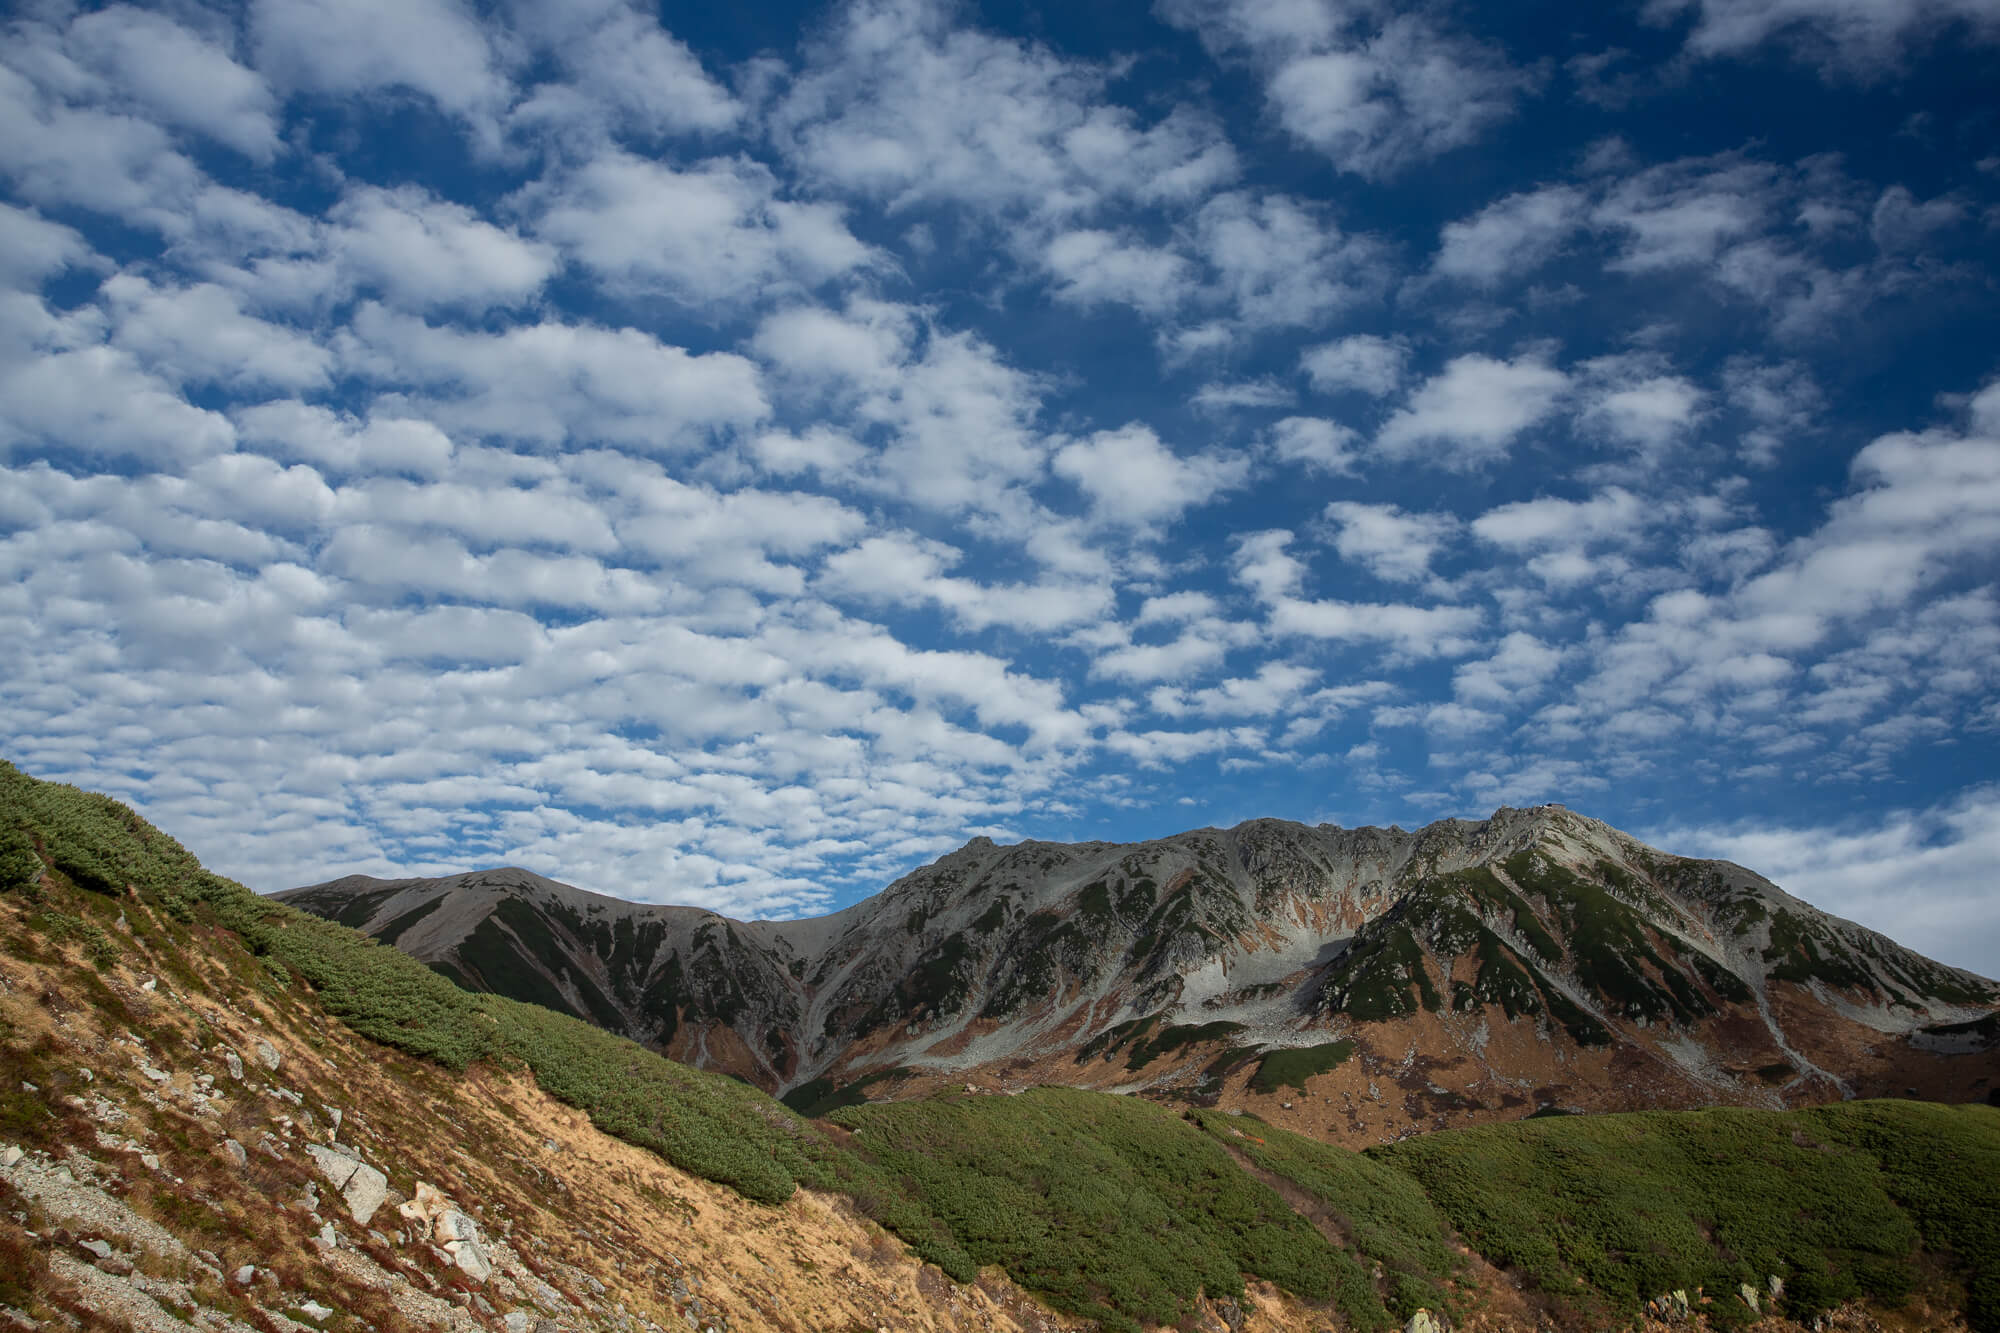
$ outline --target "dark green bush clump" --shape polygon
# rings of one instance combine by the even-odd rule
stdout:
[[[1342,1064],[1354,1054],[1355,1042],[1345,1039],[1333,1043],[1271,1051],[1264,1055],[1250,1084],[1258,1092],[1274,1093],[1286,1085],[1305,1093],[1307,1080],[1314,1075],[1328,1072]]]
[[[1411,1177],[1369,1157],[1269,1126],[1253,1117],[1199,1111],[1192,1117],[1203,1129],[1262,1168],[1285,1178],[1318,1201],[1358,1253],[1384,1268],[1384,1305],[1399,1322],[1419,1309],[1450,1310],[1454,1300],[1445,1285],[1463,1264],[1449,1244],[1450,1226]]]
[[[1098,1319],[1108,1328],[1130,1330],[1141,1322],[1174,1323],[1201,1290],[1219,1297],[1241,1293],[1244,1273],[1256,1274],[1310,1299],[1368,1299],[1368,1281],[1352,1257],[1336,1250],[1269,1188],[1242,1171],[1213,1139],[1185,1120],[1143,1101],[1069,1089],[1041,1088],[1013,1097],[967,1097],[853,1107],[833,1115],[886,1170],[906,1178],[977,1264],[997,1264],[1059,1308]]]

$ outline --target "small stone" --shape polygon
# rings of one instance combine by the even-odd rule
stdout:
[[[150,993],[157,991],[158,985],[157,978],[149,978],[139,987],[142,991]]]
[[[1739,1283],[1739,1296],[1754,1315],[1760,1313],[1760,1305],[1757,1290],[1753,1285],[1747,1282]]]
[[[92,1239],[79,1242],[79,1247],[100,1259],[109,1259],[114,1252],[113,1247],[107,1242],[101,1239]]]
[[[239,1169],[248,1166],[248,1158],[247,1151],[241,1143],[233,1138],[223,1140],[221,1151],[226,1158]]]
[[[4,1151],[0,1151],[0,1169],[10,1170],[21,1161],[25,1154],[23,1150],[17,1145],[9,1145]]]
[[[314,1300],[308,1300],[295,1307],[316,1322],[324,1322],[333,1316],[334,1310]]]
[[[255,1053],[258,1060],[268,1071],[275,1072],[280,1068],[281,1056],[278,1050],[266,1040],[259,1038],[255,1044]]]
[[[491,1317],[495,1312],[494,1307],[479,1294],[473,1293],[471,1305],[482,1314]]]
[[[337,1233],[331,1223],[325,1223],[321,1228],[316,1238],[316,1242],[324,1249],[332,1249],[337,1247],[338,1243]]]
[[[223,1056],[227,1070],[231,1078],[240,1082],[244,1077],[244,1068],[241,1058],[233,1051],[225,1051]]]
[[[157,1171],[160,1167],[160,1160],[157,1155],[149,1153],[141,1154],[140,1161],[148,1170]]]
[[[163,1084],[170,1081],[172,1075],[166,1071],[148,1065],[141,1068],[142,1075],[150,1081]]]
[[[526,1313],[519,1311],[511,1311],[502,1320],[507,1333],[528,1333],[531,1326],[530,1318]]]

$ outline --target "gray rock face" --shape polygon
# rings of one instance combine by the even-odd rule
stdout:
[[[387,1177],[381,1171],[342,1151],[316,1144],[308,1144],[307,1151],[322,1176],[335,1188],[341,1191],[343,1203],[356,1225],[366,1226],[386,1199],[388,1191]]]
[[[275,1072],[279,1069],[281,1062],[281,1053],[269,1042],[260,1038],[255,1042],[255,1053],[259,1063],[268,1071]]]
[[[223,1141],[220,1147],[222,1154],[235,1166],[239,1168],[248,1167],[248,1153],[244,1146],[234,1138],[230,1138]]]
[[[239,1055],[232,1050],[223,1052],[225,1064],[230,1077],[237,1082],[243,1081],[245,1072],[243,1063]]]
[[[476,1221],[463,1212],[451,1210],[439,1215],[434,1224],[434,1232],[441,1246],[460,1270],[475,1281],[484,1282],[492,1275],[492,1262],[482,1242]]]

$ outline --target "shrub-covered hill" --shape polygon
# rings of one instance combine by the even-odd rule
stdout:
[[[1909,1328],[1962,1308],[1974,1329],[2000,1333],[2000,1110],[1868,1102],[1796,1113],[1716,1112],[1561,1118],[1440,1133],[1359,1155],[1239,1117],[1061,1088],[855,1106],[809,1121],[740,1082],[686,1068],[567,1015],[459,989],[406,955],[209,874],[181,846],[109,798],[34,780],[0,763],[0,1053],[9,1090],[0,1100],[0,1140],[49,1153],[74,1151],[81,1126],[62,1098],[105,1097],[110,1079],[88,1084],[64,1043],[89,1024],[212,1064],[225,1043],[208,1024],[255,1011],[281,1018],[352,1070],[370,1043],[425,1108],[424,1151],[458,1156],[433,1170],[477,1174],[495,1148],[483,1138],[439,1142],[435,1126],[533,1119],[495,1091],[522,1074],[605,1131],[770,1209],[802,1187],[849,1200],[950,1278],[977,1288],[918,1282],[929,1317],[971,1308],[1001,1272],[1057,1309],[1120,1328],[1242,1315],[1244,1329],[1397,1328],[1421,1307],[1448,1313],[1461,1328],[1598,1327],[1635,1318],[1647,1300],[1681,1289],[1718,1327],[1746,1323],[1745,1282],[1767,1307],[1772,1276],[1784,1282],[1784,1314],[1805,1317],[1857,1297]],[[162,1165],[225,1203],[230,1182],[212,1163],[212,1121],[162,1120]],[[616,1225],[651,1243],[687,1222],[682,1208],[650,1187]],[[724,1327],[822,1328],[813,1310],[741,1305]],[[658,1287],[656,1310],[681,1311],[687,1284],[674,1273],[626,1273],[605,1278]],[[506,1303],[469,1288],[459,1314],[498,1331]],[[282,1136],[331,1134],[309,1111],[279,1107]],[[8,1263],[41,1253],[18,1217],[4,1238]],[[273,1237],[304,1244],[288,1210],[269,1219]],[[0,1305],[20,1305],[35,1293],[0,1282]],[[173,994],[186,1024],[170,1025],[160,995]],[[34,1215],[8,1184],[2,1211]],[[421,1328],[377,1309],[365,1324]],[[159,1196],[159,1214],[203,1220]],[[397,1189],[409,1168],[382,1162]]]

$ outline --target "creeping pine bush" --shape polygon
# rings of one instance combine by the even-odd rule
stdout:
[[[1357,1261],[1333,1247],[1271,1189],[1244,1172],[1210,1136],[1174,1114],[1145,1101],[1069,1089],[1040,1088],[1012,1097],[952,1097],[846,1108],[831,1117],[890,1172],[906,1178],[976,1264],[1001,1264],[1015,1280],[1062,1309],[1099,1320],[1108,1329],[1134,1329],[1142,1322],[1172,1324],[1183,1317],[1197,1294],[1237,1295],[1245,1273],[1256,1274],[1310,1299],[1336,1298],[1359,1328],[1389,1326]]]
[[[1894,1300],[1908,1288],[1921,1233],[1910,1212],[1898,1202],[1898,1182],[1876,1156],[1811,1127],[1813,1114],[1713,1109],[1531,1120],[1418,1137],[1370,1151],[1368,1155],[1413,1177],[1445,1217],[1487,1259],[1516,1268],[1552,1297],[1587,1293],[1604,1314],[1628,1314],[1652,1297],[1678,1288],[1734,1291],[1741,1281],[1761,1285],[1770,1274],[1800,1283],[1793,1300],[1828,1305],[1859,1294]],[[1750,1317],[1740,1301],[1713,1306],[1711,1320],[1722,1325]],[[1965,1215],[1962,1209],[1940,1224],[1940,1236]],[[2000,1152],[2000,1124],[1985,1142]]]
[[[1420,1308],[1450,1309],[1454,1300],[1446,1284],[1462,1265],[1451,1244],[1451,1226],[1409,1175],[1364,1155],[1275,1128],[1254,1117],[1198,1110],[1189,1117],[1216,1140],[1249,1158],[1256,1166],[1283,1177],[1315,1199],[1338,1224],[1356,1252],[1384,1269],[1384,1305],[1400,1322]]]

